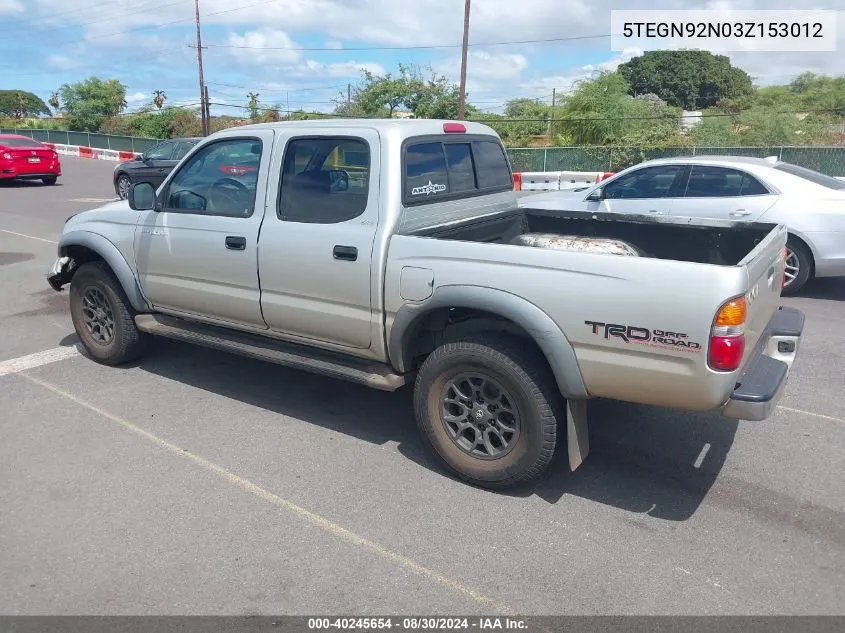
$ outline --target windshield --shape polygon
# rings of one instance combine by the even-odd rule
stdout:
[[[27,138],[0,138],[0,145],[8,147],[41,147],[41,143],[33,139]]]
[[[826,175],[816,171],[788,163],[778,162],[775,169],[785,172],[830,189],[839,190],[845,189],[845,181],[832,177]]]

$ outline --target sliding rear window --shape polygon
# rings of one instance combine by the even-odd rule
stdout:
[[[487,136],[463,136],[459,139],[446,138],[438,136],[422,139],[413,139],[407,142],[403,154],[403,202],[407,206],[468,197],[513,189],[513,184],[510,167],[502,145],[494,138]]]

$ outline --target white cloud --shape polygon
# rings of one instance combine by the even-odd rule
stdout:
[[[247,63],[256,65],[270,63],[291,64],[298,61],[301,57],[301,52],[295,48],[299,47],[285,31],[268,28],[263,28],[255,31],[249,31],[241,35],[234,33],[230,34],[228,40],[230,54],[241,63]]]
[[[378,73],[395,69],[395,62],[405,60],[428,63],[457,82],[464,6],[460,0],[419,0],[398,10],[396,0],[279,0],[260,4],[255,0],[201,0],[204,45],[211,45],[206,52],[206,80],[257,86],[279,77],[293,93],[319,77],[355,81],[363,67]],[[470,100],[490,102],[517,96],[538,96],[551,93],[551,87],[566,91],[572,83],[602,68],[612,68],[625,58],[610,49],[610,37],[590,37],[610,34],[610,10],[620,8],[618,1],[604,0],[474,0],[472,4],[468,82]],[[0,12],[30,17],[31,36],[49,28],[41,37],[50,43],[50,55],[44,54],[44,68],[76,72],[56,81],[77,80],[80,73],[110,74],[147,91],[186,86],[186,78],[196,71],[193,24],[193,3],[163,2],[152,11],[149,0],[116,0],[90,12],[91,0],[62,0],[60,11],[55,0],[0,0]],[[842,74],[841,53],[742,53],[730,54],[732,62],[749,72],[759,84],[784,83],[803,71]],[[661,0],[659,9],[794,9],[793,0]],[[365,52],[351,48],[444,45],[449,48]],[[296,46],[295,39],[329,49],[320,53],[287,49]],[[627,0],[625,9],[655,9],[653,0]],[[839,11],[839,49],[845,48],[845,15]],[[486,46],[482,44],[517,40],[536,40],[534,44]],[[578,62],[586,56],[600,60],[588,65]],[[562,38],[573,39],[553,42],[536,41]],[[149,78],[150,85],[137,81],[139,77]],[[31,42],[21,39],[22,48]]]
[[[144,93],[139,91],[132,94],[126,95],[126,100],[128,105],[137,104],[143,102],[147,99],[147,95]]]
[[[354,61],[326,64],[321,63],[314,60],[307,60],[293,72],[303,75],[318,76],[330,78],[359,78],[363,70],[367,70],[370,72],[378,75],[386,72],[385,68],[379,64],[371,62],[356,62]]]
[[[7,15],[14,15],[23,13],[25,9],[23,3],[19,0],[0,0],[0,14]]]
[[[76,60],[66,55],[60,54],[52,54],[47,59],[48,66],[61,70],[69,70],[77,67],[78,63],[78,59]]]

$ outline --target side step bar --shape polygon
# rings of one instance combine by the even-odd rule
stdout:
[[[139,330],[154,335],[211,348],[361,384],[384,391],[394,391],[406,384],[408,376],[395,373],[388,365],[350,357],[344,355],[250,334],[161,315],[139,314],[134,319]]]

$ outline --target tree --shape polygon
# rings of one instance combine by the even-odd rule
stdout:
[[[115,79],[104,80],[98,77],[94,76],[83,81],[72,84],[64,84],[59,90],[70,128],[74,130],[96,132],[106,119],[120,114],[127,107],[126,96],[126,88],[122,83]]]
[[[43,100],[33,93],[20,90],[0,90],[0,115],[14,118],[15,119],[24,119],[30,117],[51,114],[50,110]]]
[[[750,98],[754,91],[752,79],[746,72],[731,65],[727,56],[713,54],[707,51],[689,50],[652,50],[619,66],[617,71],[628,82],[631,95],[654,93],[670,105],[688,110],[695,110],[715,106],[720,100],[729,99]]]
[[[161,110],[166,100],[166,93],[162,90],[154,90],[154,97],[153,102],[157,109]]]
[[[429,66],[423,69],[418,66],[399,63],[397,74],[389,73],[377,75],[367,70],[362,70],[362,81],[351,89],[351,94],[341,93],[334,101],[336,107],[334,113],[341,116],[374,117],[392,117],[397,111],[406,110],[418,118],[457,118],[458,111],[459,91],[457,86],[449,81],[445,76],[436,74]],[[468,116],[477,113],[477,108],[468,103],[466,110]]]
[[[60,106],[59,95],[58,91],[53,91],[50,98],[48,104],[52,107],[54,111],[60,111]]]
[[[252,122],[258,122],[260,113],[259,99],[258,101],[259,94],[251,92],[247,94],[248,100],[247,107],[249,111],[249,115]]]

